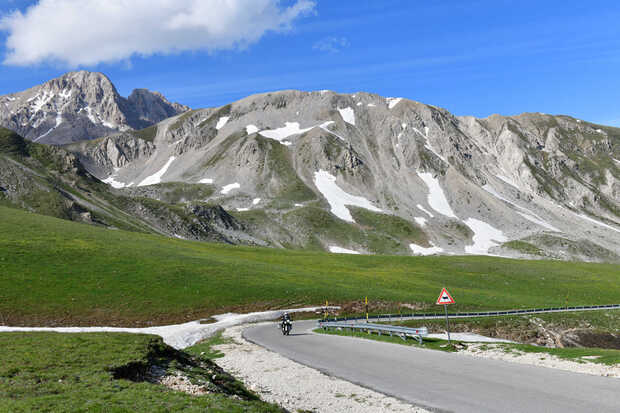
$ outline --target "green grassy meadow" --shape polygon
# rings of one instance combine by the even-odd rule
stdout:
[[[39,333],[2,333],[0,337],[0,404],[1,412],[169,412],[173,411],[196,412],[281,412],[277,406],[260,401],[256,395],[246,390],[243,385],[210,362],[212,352],[201,355],[178,352],[163,344],[161,338],[145,335],[98,333],[75,334]],[[210,392],[199,397],[172,390],[160,384],[142,380],[142,373],[153,364],[173,374],[179,372],[186,376],[193,384],[205,386]],[[207,348],[204,344],[199,349]]]
[[[101,228],[34,214],[0,206],[0,324],[25,325],[83,325],[106,324],[130,326],[160,324],[189,320],[231,310],[244,311],[321,304],[327,300],[334,304],[358,301],[367,295],[371,301],[433,304],[442,287],[447,286],[457,302],[450,310],[527,308],[542,306],[585,305],[620,302],[620,269],[617,265],[570,262],[514,260],[479,256],[449,257],[357,256],[194,242],[152,235]]]

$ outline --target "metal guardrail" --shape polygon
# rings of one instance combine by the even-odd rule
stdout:
[[[411,328],[378,324],[366,323],[350,323],[334,321],[318,321],[319,327],[326,330],[334,328],[339,329],[348,329],[361,331],[365,331],[369,333],[375,332],[380,335],[384,333],[391,336],[396,335],[400,337],[405,341],[407,337],[411,337],[417,340],[422,344],[422,338],[428,335],[428,330],[426,327],[416,328]]]
[[[487,317],[493,316],[531,314],[542,313],[560,312],[583,311],[610,309],[620,309],[620,304],[612,304],[608,305],[588,306],[581,306],[559,307],[500,311],[474,312],[468,312],[448,313],[449,318]],[[381,321],[386,320],[424,319],[444,318],[446,314],[438,313],[410,313],[408,314],[390,314],[369,316],[369,320],[377,320]],[[330,318],[329,321],[339,322],[342,321],[366,321],[366,317],[355,317],[353,318],[341,317],[339,318]]]

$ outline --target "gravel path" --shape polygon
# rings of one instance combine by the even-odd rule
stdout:
[[[343,380],[328,376],[314,369],[302,365],[247,341],[242,336],[242,331],[246,326],[238,326],[224,330],[223,337],[232,339],[233,343],[214,347],[225,354],[224,358],[216,359],[217,364],[244,382],[247,387],[260,395],[263,400],[276,403],[291,411],[304,410],[314,412],[409,412],[423,413],[428,411],[410,405],[391,397],[367,389]]]

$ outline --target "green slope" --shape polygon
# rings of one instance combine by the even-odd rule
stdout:
[[[618,302],[617,286],[620,281],[620,270],[618,265],[515,260],[486,257],[428,257],[354,256],[193,242],[146,234],[112,230],[0,207],[0,324],[83,324],[149,325],[182,321],[230,310],[250,310],[324,303],[325,299],[335,303],[356,301],[367,295],[373,300],[412,303],[433,303],[442,286],[448,287],[458,303],[453,310],[513,308],[565,305],[567,296],[571,305],[580,305]]]
[[[232,377],[213,364],[207,354],[190,356],[186,353],[176,351],[163,344],[161,338],[144,335],[101,333],[78,334],[34,333],[0,333],[0,346],[3,350],[0,354],[0,412],[150,412],[282,412],[277,406],[261,402],[255,394],[251,393]],[[187,377],[192,383],[209,389],[209,393],[196,397],[145,380],[145,375],[154,365],[172,375],[180,373]]]

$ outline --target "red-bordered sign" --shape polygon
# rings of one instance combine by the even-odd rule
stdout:
[[[451,295],[449,293],[446,288],[443,288],[437,300],[436,304],[440,305],[455,304],[455,302]]]

